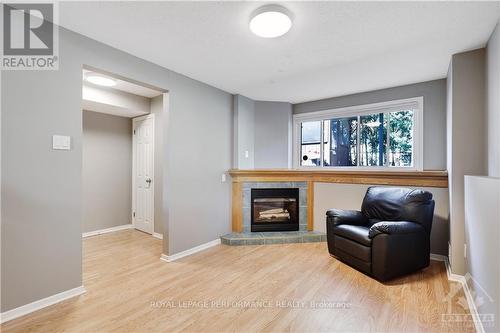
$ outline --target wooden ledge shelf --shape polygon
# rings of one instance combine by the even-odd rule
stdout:
[[[260,182],[301,181],[331,183],[364,184],[383,185],[406,186],[433,187],[444,188],[448,188],[448,175],[446,171],[360,171],[316,170],[292,169],[263,169],[247,170],[233,169],[229,171],[233,182]]]

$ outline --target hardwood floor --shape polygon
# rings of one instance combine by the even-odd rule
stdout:
[[[270,332],[392,331],[449,332],[475,331],[471,322],[452,322],[448,324],[441,318],[445,313],[464,314],[469,313],[457,303],[464,294],[460,288],[449,305],[445,299],[449,291],[459,285],[448,282],[443,262],[434,262],[422,272],[383,284],[364,275],[329,256],[325,243],[318,243],[233,247],[221,245],[171,263],[160,261],[161,241],[135,230],[129,230],[84,239],[83,280],[88,293],[6,323],[1,328],[2,332],[237,332],[265,331]]]

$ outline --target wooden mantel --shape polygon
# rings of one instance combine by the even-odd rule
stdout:
[[[233,232],[241,232],[243,228],[242,221],[242,183],[249,182],[275,182],[304,181],[308,183],[308,230],[313,230],[314,183],[318,182],[323,183],[337,183],[358,184],[381,185],[404,186],[433,187],[444,188],[448,188],[448,176],[446,171],[349,171],[327,170],[282,169],[265,169],[245,170],[233,169],[228,171],[232,178],[232,226]]]
[[[448,187],[448,176],[446,171],[354,171],[287,169],[265,169],[245,170],[233,169],[228,171],[232,178],[233,182],[252,182],[295,181],[305,181],[335,183],[364,184],[383,185],[413,186],[428,187],[439,187],[444,188]]]

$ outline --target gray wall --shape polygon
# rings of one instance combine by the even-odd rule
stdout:
[[[499,332],[500,308],[499,304],[500,296],[500,262],[498,258],[500,233],[500,210],[499,206],[500,198],[500,133],[498,129],[500,125],[500,25],[497,25],[486,47],[486,61],[485,65],[486,85],[486,108],[487,148],[487,173],[489,177],[478,177],[466,176],[464,193],[465,199],[465,241],[467,245],[467,255],[465,260],[466,272],[470,274],[472,278],[467,281],[470,287],[483,302],[477,305],[479,315],[486,315],[495,314],[494,326],[484,325],[485,332]]]
[[[291,164],[291,137],[292,115],[292,107],[290,103],[280,102],[255,101],[241,95],[235,95],[233,102],[233,167],[237,169],[280,168],[288,168]],[[245,152],[249,152],[247,158]]]
[[[425,170],[442,170],[446,169],[446,133],[444,129],[446,126],[446,79],[431,81],[379,90],[326,99],[296,104],[293,107],[293,114],[359,105],[382,102],[399,99],[423,96],[424,100],[424,156],[423,165]]]
[[[162,125],[166,132],[164,144],[162,221],[169,238],[164,237],[164,254],[173,254],[213,240],[230,231],[230,183],[221,183],[221,175],[231,164],[232,95],[64,29],[59,29],[60,62],[58,71],[4,71],[1,80],[2,109],[1,212],[2,225],[1,236],[1,312],[82,285],[82,248],[81,244],[82,222],[82,127],[81,104],[83,64],[100,68],[119,75],[169,90],[169,108]],[[51,138],[53,134],[71,135],[73,148],[69,151],[55,151],[51,149]],[[63,2],[59,11],[64,12]]]
[[[467,243],[466,270],[466,279],[469,286],[475,295],[477,310],[480,315],[495,315],[494,322],[484,323],[485,332],[500,332],[500,324],[498,320],[500,314],[500,307],[498,301],[500,297],[500,261],[498,257],[500,250],[499,242],[500,236],[500,178],[469,176],[465,176],[465,239]]]
[[[327,210],[332,208],[354,210],[360,210],[363,199],[367,189],[371,185],[351,184],[319,183],[315,183],[314,190],[314,230],[324,232],[326,232],[325,214]],[[431,253],[443,255],[447,255],[449,234],[448,217],[449,208],[448,203],[448,189],[444,188],[423,188],[431,192],[436,203],[431,234]]]
[[[487,80],[487,109],[488,143],[488,175],[492,177],[500,177],[500,91],[500,24],[497,25],[487,45],[486,52],[486,64],[487,68],[486,72]]]
[[[292,104],[283,102],[275,102],[255,101],[255,130],[254,147],[255,151],[254,164],[254,168],[284,168],[291,167],[291,137],[292,115]]]
[[[255,101],[244,96],[235,94],[233,102],[233,164],[234,169],[250,169],[254,168],[254,145],[255,127]]]
[[[485,49],[471,51],[453,55],[451,62],[448,83],[447,134],[448,158],[447,165],[449,181],[450,211],[450,241],[451,245],[450,262],[453,273],[465,275],[464,246],[465,242],[464,233],[464,175],[484,175],[486,171],[487,160],[486,151],[485,75]]]
[[[121,117],[88,111],[83,111],[83,134],[82,149],[83,153],[82,180],[83,196],[82,200],[83,222],[82,232],[86,232],[108,228],[131,223],[131,199],[132,177],[132,141],[131,118]]]
[[[167,144],[164,150],[166,165],[163,175],[164,181],[164,200],[168,205],[168,254],[174,254],[216,239],[221,235],[230,232],[230,182],[221,183],[221,175],[231,167],[232,95],[193,80],[175,74],[164,86],[170,86],[170,100],[167,133]]]

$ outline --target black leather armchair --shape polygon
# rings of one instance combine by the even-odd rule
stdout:
[[[385,281],[427,267],[430,259],[430,237],[435,203],[430,192],[417,189],[386,187],[369,187],[362,203],[361,211],[352,211],[333,209],[327,211],[327,237],[329,253],[363,272],[381,281]]]

